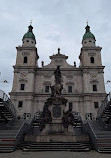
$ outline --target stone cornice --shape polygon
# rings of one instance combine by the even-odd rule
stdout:
[[[35,96],[35,93],[31,92],[13,92],[13,91],[9,93],[9,95],[14,96]]]
[[[103,96],[103,97],[106,96],[106,93],[73,93],[71,94],[61,94],[65,97],[77,97],[75,96],[79,97],[77,96],[82,97],[88,97],[86,96],[90,97],[92,97],[96,96],[94,97]],[[35,93],[35,96],[37,96],[41,97],[39,96],[44,97],[42,96],[49,97],[50,95],[51,94],[47,94],[43,93],[45,94]]]
[[[106,93],[83,93],[82,96],[85,97],[90,97],[88,96],[93,97],[105,97],[106,95]]]
[[[59,59],[61,58],[64,59],[68,59],[68,56],[66,56],[62,54],[59,53],[51,56],[50,55],[50,59],[60,58]]]
[[[35,47],[25,47],[19,46],[15,48],[19,51],[24,50],[36,50],[37,53],[37,48]]]
[[[32,70],[33,70],[37,72],[45,72],[50,71],[54,72],[55,68],[40,68],[36,66],[16,66],[16,65],[12,67],[16,70],[17,69],[18,70],[25,69],[29,70],[27,69]],[[61,71],[66,72],[67,71],[71,71],[69,72],[74,71],[82,71],[84,69],[103,69],[106,67],[104,66],[81,66],[83,67],[75,68],[76,67],[70,68],[61,68]]]
[[[92,99],[92,98],[96,97],[95,98],[99,97],[103,97],[103,99],[106,95],[106,93],[74,93],[72,94],[62,94],[63,96],[67,98],[68,97],[78,97],[87,98],[87,97]],[[50,94],[45,94],[44,92],[44,94],[29,92],[10,92],[9,94],[11,97],[16,96],[28,96],[29,97],[30,96],[35,98],[38,97],[43,97],[47,98],[50,97]]]
[[[104,69],[106,67],[104,66],[83,66],[81,67],[82,71],[84,69]]]
[[[14,69],[36,69],[36,66],[15,66],[17,65],[13,66]]]
[[[82,46],[81,51],[84,50],[101,50],[103,48],[101,47],[98,46],[94,47],[83,47]]]
[[[66,71],[64,72],[69,71],[81,71],[81,68],[75,67],[71,68],[61,68],[61,71]],[[49,71],[53,71],[54,73],[55,68],[36,68],[36,71],[40,72],[45,71],[43,72],[47,71],[45,72]]]
[[[14,73],[20,73],[22,71],[20,70],[27,71],[30,73],[35,73],[36,69],[36,67],[34,66],[13,66],[14,70]]]

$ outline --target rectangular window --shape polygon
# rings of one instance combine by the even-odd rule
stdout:
[[[22,108],[23,105],[23,101],[19,101],[18,106],[20,108]]]
[[[72,109],[72,102],[69,102],[69,109]]]
[[[21,84],[20,90],[24,90],[25,88],[25,84]]]
[[[94,57],[91,57],[90,60],[91,63],[94,63]]]
[[[94,106],[95,108],[99,108],[99,106],[98,102],[94,102]]]
[[[97,85],[93,85],[93,91],[97,91]]]
[[[72,86],[68,86],[68,93],[72,93]]]
[[[45,86],[45,92],[48,93],[49,93],[49,86]]]
[[[27,57],[25,55],[24,59],[24,63],[27,63]]]

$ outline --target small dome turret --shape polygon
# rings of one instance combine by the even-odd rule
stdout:
[[[22,40],[23,42],[23,46],[35,46],[36,42],[35,35],[33,33],[33,27],[30,25],[28,28],[28,29],[27,33],[25,33]]]
[[[85,46],[89,46],[87,47],[91,46],[95,46],[95,40],[96,42],[95,36],[91,33],[90,29],[90,25],[89,27],[87,23],[87,26],[85,27],[86,31],[84,35],[83,34],[82,45]]]

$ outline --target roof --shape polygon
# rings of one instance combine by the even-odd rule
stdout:
[[[24,34],[23,39],[26,38],[30,38],[36,41],[35,36],[33,33],[33,27],[30,25],[28,28],[28,29],[27,33]]]
[[[92,38],[92,39],[96,40],[94,35],[90,32],[90,27],[87,25],[85,29],[86,29],[86,31],[84,35],[83,34],[83,38],[82,41],[88,38]]]

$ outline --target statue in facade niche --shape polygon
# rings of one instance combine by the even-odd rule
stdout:
[[[54,71],[55,79],[55,83],[57,84],[61,84],[61,75],[60,66],[57,66],[56,70]]]

